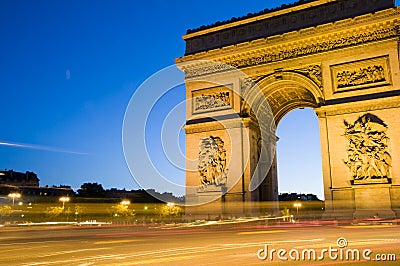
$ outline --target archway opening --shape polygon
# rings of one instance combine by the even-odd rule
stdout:
[[[319,128],[317,116],[312,108],[298,109],[288,112],[277,125],[277,135],[279,139],[277,143],[277,160],[278,190],[280,198],[284,198],[287,192],[289,197],[291,193],[300,194],[315,194],[320,200],[324,200],[323,183]]]

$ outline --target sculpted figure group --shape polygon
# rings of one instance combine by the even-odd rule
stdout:
[[[348,140],[347,159],[345,163],[349,168],[354,179],[355,180],[363,180],[367,181],[373,179],[382,179],[390,177],[391,156],[388,150],[389,139],[386,134],[387,126],[383,121],[376,116],[371,114],[365,114],[358,119],[352,124],[344,121],[346,127],[345,136]]]
[[[199,145],[199,162],[198,169],[200,173],[200,180],[202,186],[212,185],[221,186],[226,184],[227,175],[226,174],[226,151],[224,148],[224,143],[220,137],[213,137],[211,136],[206,138],[202,138]]]

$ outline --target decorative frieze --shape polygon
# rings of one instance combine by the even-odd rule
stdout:
[[[392,25],[385,28],[381,28],[373,31],[364,30],[357,33],[352,33],[341,37],[337,37],[337,34],[323,37],[325,38],[311,39],[308,42],[302,41],[290,44],[290,46],[277,45],[267,50],[257,50],[250,56],[246,54],[239,54],[232,58],[228,57],[214,59],[217,63],[205,66],[188,66],[182,67],[186,78],[192,78],[231,70],[234,68],[242,68],[260,65],[289,59],[307,55],[330,51],[336,49],[348,47],[386,39],[398,36],[398,25]],[[322,76],[320,79],[318,74],[313,77],[317,83],[318,82],[322,81]],[[321,39],[325,39],[327,41],[321,41]],[[311,72],[316,74],[319,72]],[[314,69],[315,71],[319,69]]]
[[[223,86],[218,86],[210,88],[203,89],[192,92],[193,104],[193,114],[198,113],[205,112],[222,110],[233,107],[233,97],[231,89],[231,85],[227,85]]]
[[[214,73],[218,73],[227,71],[235,69],[231,66],[223,63],[216,62],[212,63],[212,64],[204,66],[200,66],[198,67],[196,66],[188,68],[189,67],[182,67],[183,72],[184,70],[185,78],[188,78],[186,79],[210,74]]]
[[[195,99],[195,112],[203,111],[205,110],[216,109],[221,107],[225,107],[230,105],[230,92],[228,91],[222,91],[224,92],[220,92],[206,95],[197,96]]]
[[[347,154],[347,158],[344,162],[350,169],[353,184],[371,183],[387,183],[390,177],[391,157],[388,147],[389,139],[386,133],[388,126],[379,118],[372,114],[368,113],[358,118],[353,124],[344,120],[345,128],[345,133],[344,135],[348,141]]]
[[[381,65],[368,66],[368,67],[350,71],[344,71],[337,73],[336,77],[337,81],[337,87],[340,88],[356,86],[373,83],[386,81],[384,70],[384,67]]]
[[[388,56],[368,59],[356,62],[351,62],[339,65],[332,66],[331,69],[333,82],[333,86],[334,92],[338,92],[373,86],[386,85],[390,84],[389,68],[388,61]]]
[[[278,50],[253,57],[251,57],[224,62],[236,68],[247,67],[267,63],[274,62],[297,57],[307,55],[329,51],[334,49],[346,47],[384,39],[397,36],[397,32],[396,27],[391,27],[389,28],[385,28],[369,32],[365,32],[357,34],[329,40],[321,42],[316,41],[309,44],[301,44],[294,48]]]

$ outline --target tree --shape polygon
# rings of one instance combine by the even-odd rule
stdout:
[[[61,215],[64,209],[63,207],[47,207],[46,209],[46,213],[49,217],[50,218],[56,218]]]
[[[133,216],[135,215],[132,209],[129,209],[129,207],[125,205],[121,204],[117,204],[119,205],[113,206],[113,211],[115,216],[116,213],[118,216],[125,216],[123,217]]]
[[[1,217],[10,216],[13,211],[12,207],[10,206],[0,206],[0,215]]]
[[[183,214],[183,210],[180,206],[173,204],[169,203],[162,207],[160,211],[161,216],[166,217],[177,217],[182,215]]]
[[[284,218],[283,217],[283,221],[288,221],[292,220],[290,218],[291,214],[290,216],[290,210],[287,208],[280,210],[280,212]]]
[[[78,196],[81,197],[98,198],[105,197],[106,193],[106,192],[102,186],[101,184],[95,183],[91,183],[87,182],[87,183],[82,184],[80,189],[78,189]]]

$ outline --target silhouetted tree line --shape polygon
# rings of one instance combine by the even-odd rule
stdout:
[[[97,183],[92,183],[88,182],[82,184],[80,188],[77,191],[76,197],[84,198],[101,199],[128,199],[136,203],[162,203],[167,201],[172,202],[180,203],[184,201],[184,197],[176,197],[171,193],[163,192],[165,193],[159,193],[152,189],[147,191],[143,189],[136,190],[132,190],[128,191],[124,189],[118,189],[114,188],[108,189],[104,189],[102,185]]]
[[[101,198],[106,196],[106,191],[101,184],[95,183],[83,183],[80,188],[77,191],[79,197],[96,198]]]

